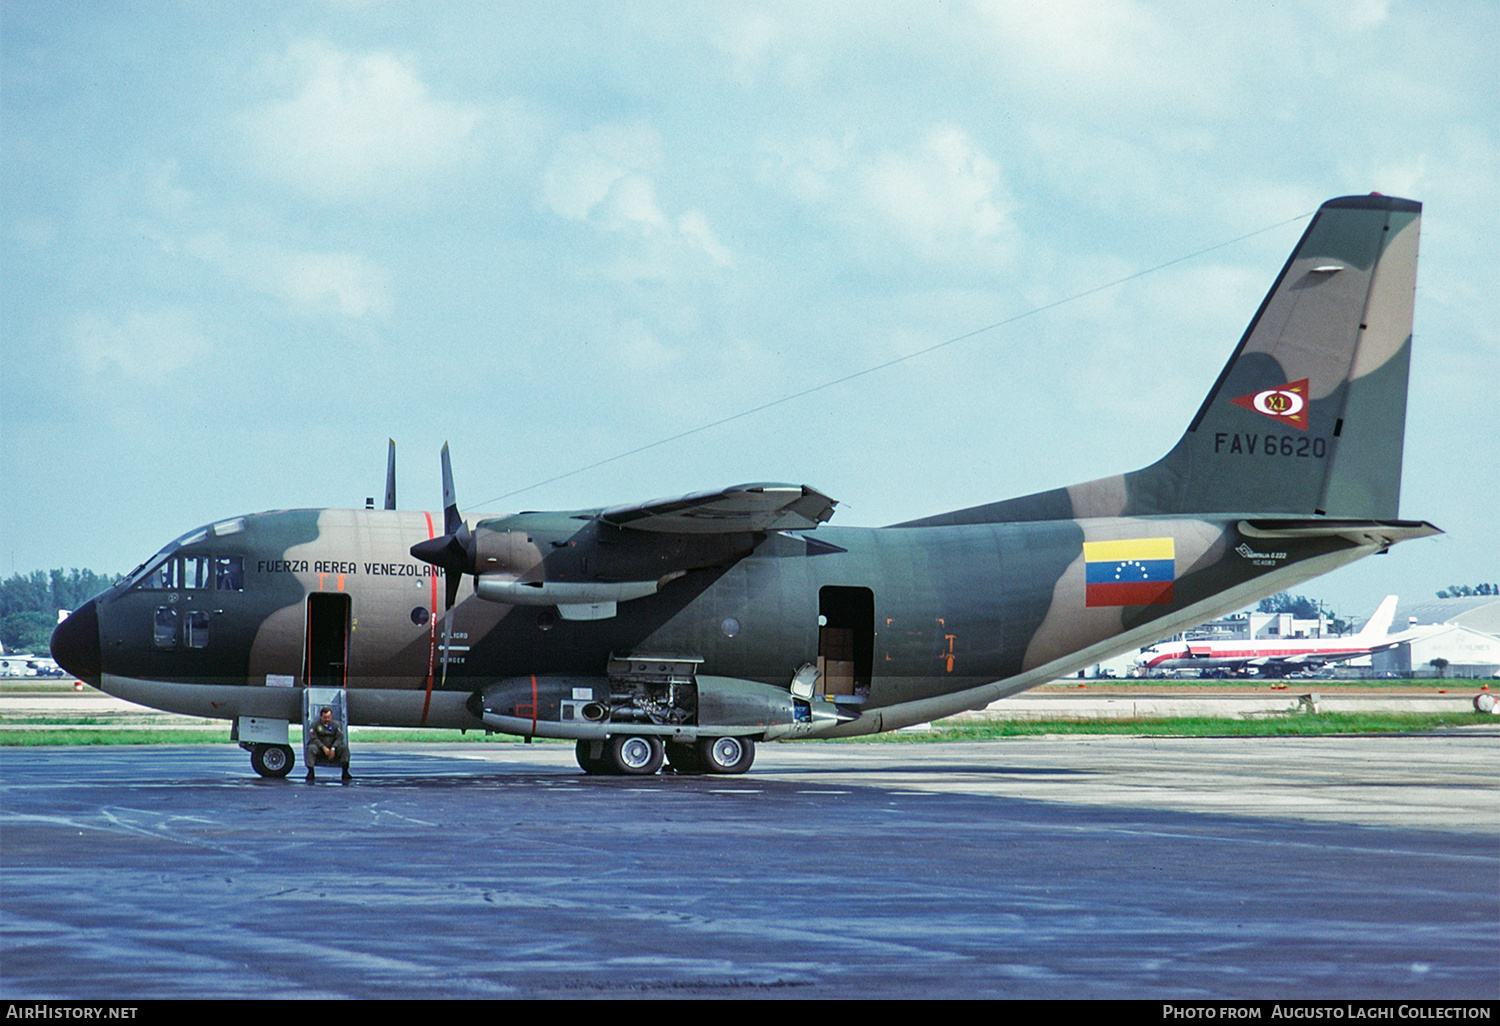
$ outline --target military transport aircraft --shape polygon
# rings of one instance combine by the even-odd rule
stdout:
[[[1396,647],[1402,639],[1388,635],[1398,597],[1392,595],[1385,598],[1372,616],[1355,635],[1336,638],[1264,638],[1248,641],[1218,641],[1209,639],[1160,643],[1142,651],[1139,666],[1149,671],[1184,669],[1214,669],[1257,672],[1263,676],[1285,676],[1288,672],[1361,657]]]
[[[1405,540],[1439,533],[1431,524],[1397,519],[1421,204],[1375,194],[1333,199],[1319,209],[1181,440],[1156,464],[1122,475],[869,530],[826,527],[836,502],[806,485],[750,484],[633,505],[508,515],[469,524],[460,516],[444,446],[444,514],[372,509],[283,510],[231,517],[188,532],[69,617],[53,634],[52,653],[71,673],[121,698],[180,713],[225,719],[261,774],[283,776],[293,762],[287,727],[302,719],[303,688],[342,688],[351,724],[481,729],[520,736],[575,739],[579,765],[589,773],[654,774],[667,758],[678,772],[739,773],[749,768],[757,741],[870,734],[969,710],[1162,638]]]

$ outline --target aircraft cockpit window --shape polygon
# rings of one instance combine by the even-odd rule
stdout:
[[[176,546],[170,544],[146,561],[131,571],[126,584],[127,588],[134,588],[140,586],[151,587],[145,581],[151,574],[156,573],[157,565],[170,552],[174,552]]]
[[[178,591],[201,586],[198,582],[203,568],[202,557],[170,557],[146,575],[145,587],[156,590]]]
[[[149,589],[158,590],[176,589],[177,573],[177,561],[173,558],[168,558],[147,572],[142,581],[142,586]]]
[[[207,556],[183,556],[181,563],[181,584],[184,589],[201,589],[208,586],[209,560]]]
[[[161,560],[144,572],[139,572],[130,586],[150,590],[173,591],[206,590],[244,591],[244,556],[217,557],[209,555],[173,555]]]
[[[212,531],[216,537],[223,537],[244,531],[245,522],[243,516],[213,524]]]
[[[220,591],[244,591],[244,558],[240,556],[214,558],[216,589]]]

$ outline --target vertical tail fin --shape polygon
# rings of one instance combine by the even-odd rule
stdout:
[[[1398,511],[1421,203],[1372,194],[1331,199],[1320,207],[1183,437],[1162,460],[1135,472],[911,522],[902,526],[1186,513],[1298,514],[1357,519],[1396,519]]]
[[[1388,595],[1356,635],[1360,640],[1378,640],[1384,638],[1388,633],[1393,620],[1397,601],[1397,595]]]
[[[1125,478],[1141,512],[1244,512],[1318,514],[1352,518],[1395,519],[1398,509],[1421,204],[1412,201],[1373,195],[1332,199],[1320,208],[1183,438],[1162,461]]]

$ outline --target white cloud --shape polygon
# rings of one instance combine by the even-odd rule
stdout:
[[[436,98],[411,69],[389,53],[346,54],[317,41],[294,42],[280,67],[296,79],[295,96],[261,106],[246,118],[246,130],[262,173],[325,200],[338,201],[397,196],[404,189],[461,160],[482,114],[479,108]]]
[[[108,376],[119,373],[142,382],[161,384],[166,376],[184,370],[208,353],[208,343],[198,328],[191,312],[178,307],[165,307],[154,311],[132,311],[120,316],[89,314],[79,317],[72,330],[74,350],[82,367],[90,376]]]
[[[1012,83],[1047,95],[1055,103],[1105,104],[1110,107],[1142,98],[1184,94],[1191,72],[1177,61],[1172,23],[1164,22],[1151,8],[1132,0],[1008,0],[977,6],[981,22],[992,34],[996,64]]]
[[[649,234],[667,230],[669,222],[656,200],[654,184],[650,178],[638,172],[629,172],[614,181],[604,199],[598,206],[599,222],[614,230],[636,229]]]
[[[732,256],[729,250],[714,237],[704,214],[697,210],[688,210],[678,218],[678,231],[683,239],[706,254],[719,266],[728,266],[732,264]]]
[[[861,197],[878,216],[903,231],[918,256],[931,260],[951,250],[955,244],[967,247],[995,239],[1010,226],[1010,214],[1013,204],[1003,188],[999,167],[963,131],[946,125],[931,132],[912,150],[905,152],[886,152],[861,174]]]
[[[129,279],[144,278],[203,286],[200,273],[206,267],[219,282],[282,301],[284,313],[295,317],[318,316],[330,313],[352,318],[385,317],[391,310],[391,276],[385,268],[353,251],[300,249],[277,240],[293,234],[263,216],[233,211],[181,186],[176,162],[132,166],[114,179],[100,184],[97,205],[101,213],[89,222],[105,246],[114,237],[148,242],[149,257],[138,252]],[[140,260],[155,260],[149,273]]]
[[[639,319],[632,319],[618,327],[613,341],[612,354],[625,372],[638,375],[657,375],[679,360],[678,353],[671,347],[663,343],[653,330]]]
[[[563,218],[590,225],[605,232],[631,234],[648,242],[651,268],[635,263],[629,277],[661,277],[683,254],[707,258],[719,267],[733,264],[732,252],[716,238],[704,212],[693,208],[671,217],[658,199],[655,172],[661,162],[661,139],[655,130],[642,124],[613,124],[565,135],[559,142],[552,161],[543,176],[540,197],[544,205]]]
[[[764,11],[756,11],[734,21],[715,34],[713,41],[716,48],[731,58],[737,80],[746,85],[754,83],[763,64],[773,52],[773,46],[783,34],[779,25]]]
[[[217,268],[229,280],[289,304],[291,313],[304,316],[330,312],[353,318],[384,317],[391,311],[391,278],[387,271],[358,254],[346,252],[293,251],[277,245],[228,238],[219,233],[203,233],[188,239],[184,248],[189,254]]]
[[[322,308],[331,307],[347,317],[359,318],[368,315],[383,316],[389,312],[389,279],[384,272],[357,255],[345,253],[301,253],[284,256],[268,281],[282,296],[307,307]]]
[[[660,161],[660,138],[648,125],[599,125],[584,132],[569,133],[560,139],[553,160],[544,175],[541,198],[556,214],[575,221],[588,221],[595,210],[605,203],[621,181],[654,168]],[[659,214],[643,209],[640,185],[633,187],[636,212],[651,220]]]
[[[1390,16],[1391,0],[1345,0],[1339,3],[1315,5],[1311,10],[1324,18],[1330,25],[1361,30],[1372,28],[1386,23]]]
[[[885,149],[871,156],[862,151],[855,136],[847,133],[842,140],[816,139],[776,147],[761,176],[799,202],[863,233],[865,246],[899,241],[903,258],[943,264],[978,262],[991,269],[1009,259],[1014,204],[999,165],[963,128],[939,124],[911,145]]]
[[[760,172],[761,181],[787,192],[797,201],[807,205],[825,204],[835,198],[837,189],[835,179],[846,169],[852,157],[857,137],[850,131],[838,140],[820,137],[789,141],[771,139],[764,144],[769,154]]]

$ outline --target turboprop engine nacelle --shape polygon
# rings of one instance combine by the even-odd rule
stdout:
[[[515,735],[592,740],[624,733],[654,735],[667,740],[693,741],[701,737],[736,735],[757,736],[765,740],[798,736],[853,717],[823,699],[798,699],[785,689],[754,681],[692,674],[692,661],[620,660],[613,664],[629,667],[621,676],[544,676],[506,679],[490,685],[470,700],[470,710],[494,730]]]

